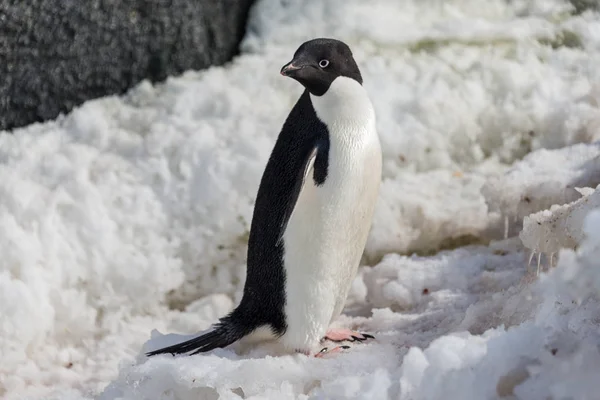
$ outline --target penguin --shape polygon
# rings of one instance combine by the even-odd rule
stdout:
[[[299,82],[305,88],[285,121],[267,163],[258,188],[252,219],[247,252],[247,273],[241,301],[237,307],[205,333],[184,342],[145,353],[149,356],[167,353],[192,355],[228,346],[243,339],[275,341],[286,352],[318,357],[350,347],[338,345],[330,349],[321,345],[325,339],[334,342],[372,340],[372,335],[344,329],[329,329],[331,323],[341,314],[367,241],[378,196],[382,172],[381,146],[377,132],[374,108],[365,89],[359,68],[348,45],[336,39],[318,38],[302,43],[290,61],[282,67],[280,74]]]

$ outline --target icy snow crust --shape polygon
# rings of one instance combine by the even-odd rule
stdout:
[[[599,182],[600,88],[600,14],[590,12],[570,16],[568,3],[559,1],[450,0],[362,1],[260,1],[254,6],[242,55],[225,67],[187,73],[156,86],[144,82],[126,95],[91,101],[66,116],[0,136],[0,395],[7,399],[218,399],[353,399],[486,399],[511,394],[520,399],[594,398],[599,367],[600,213],[590,206],[577,207],[575,218],[559,220],[578,235],[572,244],[561,241],[552,229],[528,229],[529,221],[546,222],[564,204],[583,201],[579,188],[596,202]],[[144,358],[142,350],[182,339],[158,332],[192,334],[205,329],[237,304],[244,280],[246,243],[256,188],[278,131],[302,88],[277,73],[302,41],[317,36],[339,36],[352,47],[375,106],[384,154],[384,183],[365,257],[340,324],[376,334],[376,340],[331,359],[268,355],[268,348],[222,349],[203,356]],[[529,250],[557,252],[558,266],[531,283],[525,278]],[[509,239],[487,243],[503,237],[505,216],[509,222]],[[543,250],[539,244],[550,238],[554,244]],[[554,210],[522,219],[556,204]]]

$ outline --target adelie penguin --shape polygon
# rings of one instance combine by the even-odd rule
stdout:
[[[304,43],[297,49],[292,60],[281,69],[281,74],[299,82],[305,89],[285,121],[268,161],[258,189],[248,244],[246,281],[240,304],[205,334],[188,341],[146,353],[150,356],[163,353],[200,353],[227,346],[242,339],[275,340],[286,352],[320,356],[328,352],[337,352],[346,345],[323,350],[321,343],[324,338],[336,342],[364,340],[372,336],[344,329],[327,329],[342,311],[368,237],[381,180],[381,152],[373,106],[364,87],[360,71],[348,46],[343,42],[332,39],[315,39]]]

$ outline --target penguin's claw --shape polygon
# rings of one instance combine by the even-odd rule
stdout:
[[[329,349],[325,347],[318,352],[314,357],[317,358],[323,358],[327,355],[342,352],[343,350],[350,349],[350,346],[344,345],[340,346],[337,346],[331,349]]]
[[[374,339],[374,336],[364,333],[356,332],[349,329],[332,329],[328,330],[323,340],[328,340],[334,342],[341,342],[345,341],[354,342],[360,342],[365,341],[368,339]]]

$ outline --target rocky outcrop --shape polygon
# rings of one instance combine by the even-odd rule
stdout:
[[[89,99],[111,94],[119,94],[146,78],[156,82],[189,69],[200,69],[225,63],[233,57],[244,34],[247,15],[253,0],[49,0],[0,0],[0,130],[13,128],[44,120],[52,119]]]

